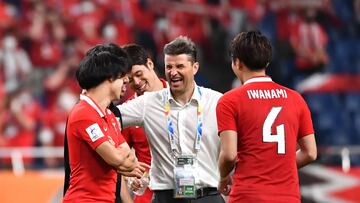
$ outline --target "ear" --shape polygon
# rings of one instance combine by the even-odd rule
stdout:
[[[154,69],[154,64],[150,58],[147,59],[147,63],[146,63],[148,68],[151,70]]]
[[[111,77],[110,77],[106,80],[111,83],[112,82],[115,80]]]
[[[245,64],[244,63],[237,58],[236,58],[234,62],[233,63],[235,67],[235,69],[242,72],[243,70],[244,72]]]
[[[200,63],[196,62],[192,65],[193,71],[193,75],[194,75],[198,72],[199,68],[199,64]]]

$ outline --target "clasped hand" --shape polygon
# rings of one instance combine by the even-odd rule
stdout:
[[[151,167],[147,164],[142,162],[138,162],[134,169],[132,170],[131,171],[118,169],[117,172],[122,175],[128,177],[134,177],[141,178],[148,167],[149,168]]]

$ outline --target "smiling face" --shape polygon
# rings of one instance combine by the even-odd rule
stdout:
[[[137,95],[141,95],[145,92],[149,91],[153,91],[154,87],[154,84],[157,77],[155,72],[154,71],[154,66],[151,60],[147,60],[149,61],[144,65],[133,65],[129,74],[129,79],[130,87],[135,91]]]
[[[185,54],[178,55],[165,55],[165,72],[166,78],[168,82],[172,93],[175,98],[178,96],[184,95],[190,92],[192,93],[194,88],[194,76],[198,70],[199,65],[196,61],[195,63],[191,61],[191,57]]]

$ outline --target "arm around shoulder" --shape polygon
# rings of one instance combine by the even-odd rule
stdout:
[[[117,105],[118,110],[121,112],[121,117],[122,123],[124,128],[132,126],[142,126],[145,112],[146,104],[146,100],[147,96],[143,95],[142,95],[126,102],[120,105]]]

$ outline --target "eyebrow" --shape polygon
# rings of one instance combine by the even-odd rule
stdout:
[[[180,63],[176,64],[167,64],[164,66],[169,67],[174,67],[172,66],[179,67],[183,67],[186,65],[183,63]]]
[[[136,75],[142,72],[141,70],[138,70],[132,74],[130,75]]]

